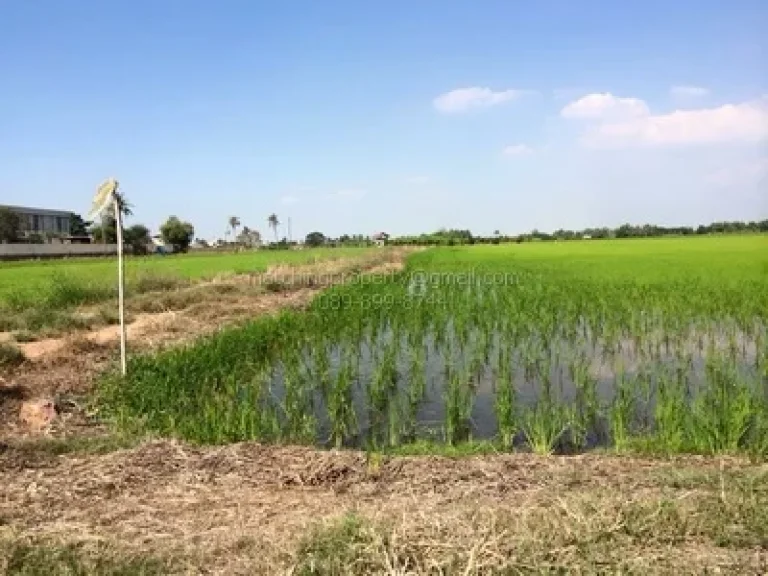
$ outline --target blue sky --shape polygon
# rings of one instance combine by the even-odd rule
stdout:
[[[398,235],[450,227],[469,228],[478,233],[529,231],[631,223],[692,224],[714,220],[768,218],[768,4],[764,0],[619,2],[403,0],[373,1],[145,0],[0,0],[0,202],[86,211],[95,188],[105,177],[116,176],[135,207],[134,219],[155,228],[171,213],[193,222],[200,237],[222,236],[229,214],[269,235],[266,218],[273,211],[285,222],[291,217],[294,238],[316,229],[331,235],[385,230]]]

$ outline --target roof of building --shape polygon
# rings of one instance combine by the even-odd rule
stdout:
[[[5,208],[15,212],[20,212],[22,213],[55,216],[69,216],[75,212],[69,211],[37,208],[11,205],[0,205],[0,208]]]

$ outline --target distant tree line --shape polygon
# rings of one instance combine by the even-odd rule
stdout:
[[[560,229],[548,234],[535,229],[529,233],[514,235],[503,235],[497,231],[491,236],[474,236],[469,230],[451,229],[442,229],[434,233],[415,236],[403,236],[389,239],[388,243],[395,245],[441,245],[494,244],[514,242],[547,241],[561,241],[585,239],[632,238],[648,237],[685,236],[717,234],[762,233],[768,232],[768,218],[767,220],[744,222],[740,221],[720,222],[694,227],[685,226],[669,227],[648,224],[642,225],[624,224],[616,228],[589,228],[577,231]]]

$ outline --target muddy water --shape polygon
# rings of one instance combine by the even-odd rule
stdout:
[[[640,347],[632,339],[621,339],[609,350],[603,345],[561,340],[547,346],[547,359],[536,372],[526,360],[526,351],[513,347],[498,334],[493,334],[482,355],[482,361],[472,367],[472,359],[478,357],[475,345],[483,339],[474,332],[462,347],[451,332],[439,341],[433,334],[421,339],[424,354],[423,373],[426,384],[424,395],[416,410],[414,426],[407,426],[409,418],[400,410],[395,422],[400,431],[407,429],[406,437],[426,437],[442,439],[446,413],[446,369],[462,376],[462,382],[471,390],[470,433],[476,439],[494,438],[498,431],[495,410],[495,390],[498,380],[498,358],[503,346],[509,348],[509,372],[515,384],[517,410],[522,411],[533,407],[542,399],[545,388],[555,401],[568,406],[576,401],[579,389],[572,376],[572,366],[576,360],[585,366],[603,413],[615,397],[618,376],[632,380],[637,398],[636,418],[641,427],[651,421],[661,373],[673,378],[681,366],[690,398],[706,381],[706,365],[708,354],[728,358],[740,381],[759,385],[762,377],[757,368],[759,342],[765,342],[765,331],[758,337],[723,332],[692,333],[681,342],[666,342],[661,334]],[[360,446],[376,435],[379,443],[386,442],[392,420],[390,411],[407,396],[413,377],[411,370],[412,349],[404,338],[393,344],[391,332],[383,331],[374,339],[365,339],[352,354],[347,350],[347,360],[355,363],[353,397],[358,431],[351,443]],[[396,376],[384,411],[374,412],[369,409],[369,388],[387,350],[396,350]],[[330,435],[326,393],[316,388],[313,394],[320,442],[326,443]],[[331,382],[334,382],[344,361],[344,353],[340,347],[332,347],[329,355]],[[588,443],[594,446],[607,442],[607,423],[596,423],[598,429],[589,431]],[[283,370],[278,367],[271,378],[271,387],[279,398],[283,395]],[[306,350],[303,362],[306,369],[306,380],[312,383],[315,369],[312,350]]]

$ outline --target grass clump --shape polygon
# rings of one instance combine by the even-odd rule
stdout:
[[[142,294],[150,292],[160,292],[174,290],[189,285],[189,280],[183,278],[175,275],[158,273],[143,273],[130,280],[129,293]]]
[[[13,576],[158,576],[181,572],[171,562],[144,554],[125,552],[103,544],[95,545],[88,544],[47,542],[42,540],[0,538],[0,568],[5,575]]]
[[[12,334],[14,341],[20,343],[24,343],[33,342],[37,340],[37,336],[29,330],[18,330]]]
[[[293,573],[301,576],[357,574],[370,573],[380,567],[377,549],[381,546],[380,537],[373,526],[367,520],[356,514],[351,512],[328,525],[316,527],[299,545],[296,562]]]
[[[24,353],[14,344],[7,342],[0,342],[0,368],[8,368],[17,366],[21,364],[25,361]]]

